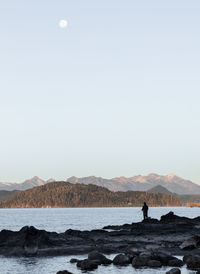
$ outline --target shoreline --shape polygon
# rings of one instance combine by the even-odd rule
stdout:
[[[131,265],[135,268],[159,268],[164,266],[171,267],[181,267],[187,263],[187,268],[192,269],[193,266],[200,269],[200,238],[199,234],[200,222],[200,217],[191,218],[176,216],[173,211],[161,216],[160,220],[150,218],[143,221],[120,225],[112,225],[106,226],[100,229],[86,230],[82,230],[69,229],[62,233],[52,232],[37,229],[32,226],[26,226],[17,231],[5,230],[4,228],[0,233],[0,256],[11,258],[30,258],[51,258],[61,256],[87,256],[87,259],[81,259],[71,258],[70,262],[76,264],[76,266],[82,270],[94,270],[100,265],[108,265],[110,264],[122,266]],[[111,260],[106,257],[107,254],[116,256]],[[182,256],[183,258],[177,260],[176,256]],[[191,265],[191,259],[195,261]]]
[[[43,207],[11,207],[3,208],[5,207],[0,207],[0,211],[2,209],[77,209],[75,208],[79,209],[86,208],[86,209],[93,208],[141,208],[143,204],[135,206],[101,206],[89,206],[71,207],[49,207],[51,206]],[[157,205],[159,206],[154,205],[154,206],[149,205],[150,208],[175,208],[188,207],[192,207],[190,208],[196,207],[196,208],[200,207],[200,206],[195,206],[179,205],[171,206],[173,205],[164,206],[166,205],[161,206]]]
[[[69,229],[62,233],[52,232],[37,229],[32,226],[26,226],[17,231],[5,230],[5,229],[0,232],[0,255],[9,256],[49,256],[71,255],[86,254],[94,249],[106,254],[110,254],[118,252],[124,252],[127,247],[131,245],[136,245],[143,249],[153,249],[161,251],[169,252],[174,255],[179,255],[183,256],[189,254],[188,249],[181,249],[180,246],[186,239],[199,234],[200,222],[200,217],[192,218],[180,217],[168,212],[168,214],[161,216],[161,220],[153,219],[148,219],[144,221],[130,224],[118,225],[112,225],[106,226],[101,229],[85,230],[79,230]],[[194,248],[193,253],[200,253],[199,248]]]

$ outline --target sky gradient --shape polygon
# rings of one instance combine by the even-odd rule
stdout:
[[[74,175],[79,177],[93,175],[109,178],[122,175],[126,176],[145,175],[152,172],[164,175],[171,173],[200,183],[200,60],[200,1],[165,1],[103,0],[99,1],[87,0],[82,1],[66,0],[53,1],[25,0],[1,0],[0,7],[0,80],[0,181],[21,181],[35,175],[45,178],[65,179],[70,176]],[[64,29],[59,28],[59,19],[67,19],[68,27]]]

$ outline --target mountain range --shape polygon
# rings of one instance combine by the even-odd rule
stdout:
[[[127,178],[128,177],[117,177],[110,179],[105,179],[101,177],[90,176],[81,178],[75,177],[74,176],[67,179],[66,181],[74,184],[80,183],[78,184],[93,184],[99,186],[105,187],[114,192],[119,191],[147,191],[155,187],[160,186],[166,188],[169,192],[174,193],[181,195],[196,194],[200,194],[200,186],[194,183],[189,180],[186,180],[175,175],[171,174],[164,176],[152,173],[146,176],[142,176],[140,175]],[[36,186],[41,186],[47,183],[55,181],[54,179],[50,179],[45,181],[36,176],[32,178],[25,181],[21,183],[0,183],[0,190],[24,190],[32,188]]]
[[[159,185],[165,188],[172,193],[175,193],[180,195],[187,194],[200,194],[200,186],[188,180],[183,179],[175,175],[171,174],[164,176],[152,173],[146,176],[135,176],[127,178],[128,177],[118,177],[110,179],[104,179],[100,177],[95,177],[93,176],[81,178],[73,177],[68,178],[67,181],[71,183],[93,184],[105,187],[112,191],[126,191],[130,190],[137,191],[147,191],[150,189]]]

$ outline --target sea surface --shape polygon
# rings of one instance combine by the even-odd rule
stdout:
[[[142,220],[142,215],[141,208],[132,208],[82,208],[30,209],[0,209],[0,230],[5,229],[16,231],[20,230],[23,226],[30,225],[34,226],[39,229],[44,229],[48,231],[65,232],[68,228],[83,230],[100,229],[107,225],[120,225],[126,223],[138,222]],[[64,256],[56,257],[34,258],[10,258],[0,257],[0,274],[56,274],[57,271],[65,269],[75,274],[83,273],[75,267],[75,265],[69,263],[69,261],[72,257],[81,258],[86,258],[86,254],[85,256]],[[122,267],[111,266],[101,266],[96,270],[88,273],[95,274],[105,273],[112,274],[127,274],[132,273],[155,274],[163,274],[170,268],[135,270],[132,266]],[[200,208],[180,207],[153,207],[149,209],[149,216],[153,218],[159,218],[163,215],[171,211],[180,216],[184,216],[192,218],[195,217],[200,216]],[[189,271],[183,266],[181,274],[194,273],[193,271]],[[114,254],[106,257],[113,258]]]

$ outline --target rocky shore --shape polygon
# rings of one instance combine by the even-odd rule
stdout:
[[[159,267],[164,265],[168,266],[177,267],[182,266],[185,262],[190,269],[200,269],[200,217],[192,219],[184,217],[176,216],[171,212],[166,215],[162,216],[160,220],[154,219],[148,219],[141,222],[129,224],[125,224],[121,226],[107,226],[102,229],[89,231],[72,230],[70,229],[63,233],[49,232],[31,227],[27,226],[16,232],[3,229],[0,233],[0,255],[9,256],[52,256],[67,255],[90,254],[86,260],[82,261],[74,260],[81,269],[87,269],[90,263],[96,268],[100,264],[131,264],[135,267]],[[115,254],[119,253],[118,257],[111,261],[102,254]],[[184,256],[184,260],[182,261],[175,258],[178,255]],[[96,256],[101,256],[97,259],[93,258]]]

